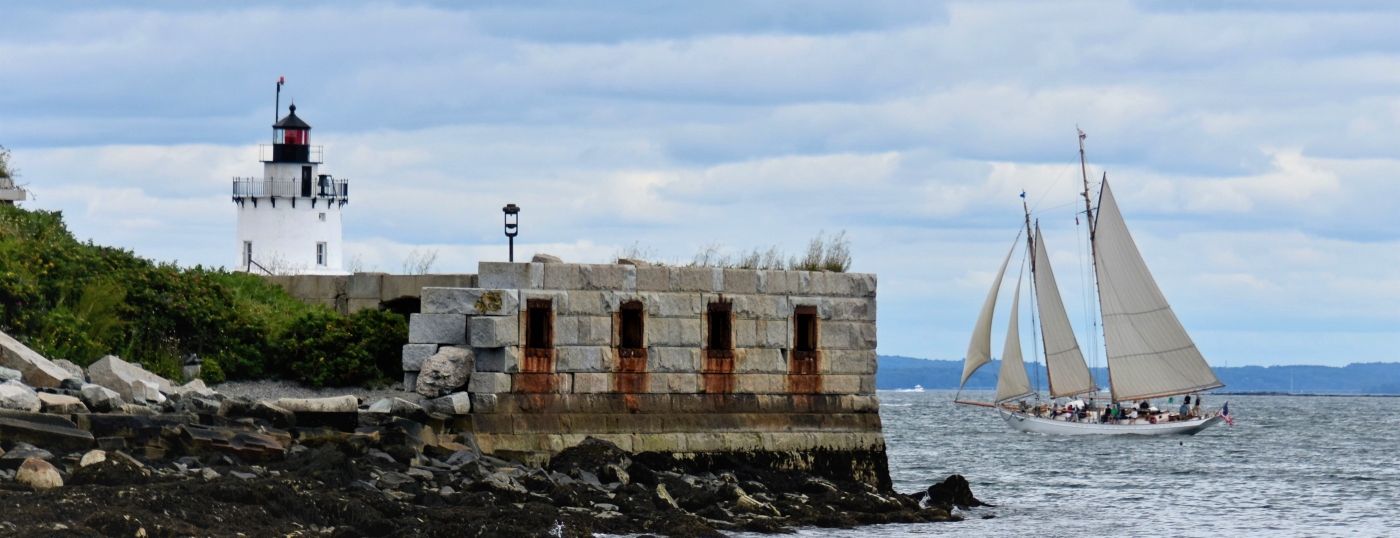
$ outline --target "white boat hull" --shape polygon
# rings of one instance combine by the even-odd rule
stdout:
[[[1019,431],[1053,435],[1193,435],[1224,420],[1219,416],[1153,424],[1133,424],[1129,425],[1063,421],[1036,417],[1024,413],[998,408],[1000,414],[1010,427]]]

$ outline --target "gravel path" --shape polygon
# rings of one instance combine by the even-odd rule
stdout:
[[[353,395],[361,399],[362,403],[368,405],[384,398],[399,398],[416,403],[421,403],[424,398],[416,393],[401,391],[401,385],[396,384],[388,389],[374,390],[361,387],[336,387],[314,388],[291,381],[260,380],[262,381],[238,381],[223,383],[210,388],[226,396],[248,398],[255,401],[275,400],[281,398],[315,398]]]

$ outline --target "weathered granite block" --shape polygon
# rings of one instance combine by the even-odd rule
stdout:
[[[868,395],[872,395],[876,393],[876,376],[873,374],[859,375],[859,384],[860,382],[859,394]]]
[[[565,291],[557,290],[521,290],[521,310],[523,311],[527,308],[529,299],[550,299],[552,308],[557,315],[603,315],[605,310],[603,305],[601,292],[574,290]]]
[[[468,288],[430,288],[422,288],[421,303],[422,313],[447,313],[471,315],[500,315],[517,312],[520,308],[517,290]]]
[[[418,314],[410,315],[409,343],[467,344],[467,316],[460,314]]]
[[[559,372],[576,372],[605,373],[611,371],[607,359],[611,357],[611,348],[596,346],[559,346],[554,349],[556,354],[555,365],[555,370]]]
[[[554,341],[556,345],[611,345],[612,318],[599,316],[557,316],[554,329]]]
[[[486,289],[539,289],[543,287],[543,271],[544,266],[553,264],[513,263],[505,262],[478,262],[478,287]]]
[[[861,393],[861,385],[860,380],[861,376],[855,375],[824,375],[822,381],[822,392],[826,394],[857,394]]]
[[[471,407],[474,413],[489,414],[496,412],[498,397],[496,393],[483,393],[469,392],[471,395]],[[474,377],[481,374],[474,374]]]
[[[877,367],[877,355],[875,349],[855,350],[844,350],[830,349],[823,352],[823,360],[821,366],[821,373],[828,374],[875,374]]]
[[[799,280],[796,272],[786,271],[759,271],[759,293],[774,295],[787,295],[799,293]]]
[[[821,300],[821,311],[825,314],[826,318],[835,321],[859,321],[874,322],[876,318],[876,299],[872,297],[868,298],[856,298],[828,297]]]
[[[584,281],[580,264],[546,264],[543,268],[543,288],[554,290],[576,290],[583,289]]]
[[[468,392],[473,393],[495,394],[500,393],[509,393],[512,387],[511,380],[511,374],[495,372],[477,372],[471,376],[468,385]],[[473,407],[479,410],[483,409],[479,401],[474,399],[473,402]],[[491,407],[494,410],[494,401]]]
[[[470,335],[472,346],[482,348],[495,348],[519,345],[518,316],[513,314],[508,316],[475,316],[470,319]]]
[[[756,321],[757,341],[756,346],[764,348],[791,348],[791,324],[789,320],[760,320]]]
[[[573,373],[573,393],[585,393],[589,394],[610,392],[610,375],[605,373]]]
[[[733,343],[736,348],[750,348],[758,346],[757,321],[749,319],[735,319],[732,326],[734,338]]]
[[[643,293],[640,298],[645,304],[649,316],[664,317],[689,317],[701,315],[704,311],[704,306],[701,299],[702,295],[698,293]]]
[[[735,373],[786,373],[789,369],[783,351],[779,349],[764,349],[754,348],[741,350],[737,355],[735,366]]]
[[[722,290],[723,270],[718,268],[698,267],[677,267],[671,269],[675,278],[673,283],[675,291],[688,292],[716,292]]]
[[[697,318],[649,318],[646,327],[647,340],[651,345],[660,346],[670,346],[701,347],[701,320]]]
[[[763,295],[734,295],[725,297],[732,301],[732,310],[736,318],[772,320],[786,320],[792,313],[792,307],[786,296]]]
[[[635,266],[610,264],[606,265],[579,265],[582,281],[582,289],[602,290],[634,291],[636,287]]]
[[[573,376],[569,373],[560,374],[550,373],[515,373],[510,375],[512,382],[511,392],[541,394],[540,388],[544,386],[552,386],[553,390],[547,393],[554,394],[567,394],[572,392],[572,384]],[[542,381],[547,378],[548,384]]]
[[[346,285],[346,294],[351,299],[371,299],[378,303],[381,299],[381,281],[384,275],[383,273],[356,273],[348,277]]]
[[[405,392],[415,392],[417,385],[418,372],[404,372],[403,388]]]
[[[758,292],[758,271],[749,269],[723,269],[723,291],[728,294],[754,294]]]
[[[671,290],[671,269],[668,267],[656,266],[644,266],[635,268],[636,280],[636,291],[653,291],[662,292]]]
[[[419,371],[424,361],[437,352],[439,344],[407,344],[403,346],[402,357],[402,369],[405,371]]]
[[[854,350],[875,349],[877,344],[875,323],[869,322],[823,321],[820,326],[820,344],[823,349],[841,349]]]
[[[734,392],[752,394],[784,394],[788,392],[786,385],[786,376],[779,374],[736,374]]]
[[[652,372],[690,373],[701,372],[702,366],[701,349],[692,347],[657,347],[653,346],[648,349],[648,370]]]
[[[517,345],[497,348],[473,348],[476,358],[476,372],[500,372],[507,373],[518,372],[520,368],[520,349]]]
[[[691,394],[700,392],[701,383],[700,375],[691,373],[649,373],[648,392],[654,393],[677,394]]]

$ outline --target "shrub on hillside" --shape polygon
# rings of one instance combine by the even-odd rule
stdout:
[[[288,376],[315,387],[352,385],[383,381],[385,376],[384,366],[402,356],[398,353],[407,337],[407,326],[402,316],[391,312],[375,310],[362,310],[348,317],[323,308],[315,308],[294,319],[281,338],[279,348]],[[401,370],[393,368],[397,375],[401,375]]]
[[[163,376],[177,380],[185,357],[195,353],[204,361],[202,376],[207,381],[293,376],[318,384],[353,384],[382,380],[389,371],[391,350],[407,341],[402,315],[379,311],[348,317],[302,303],[279,288],[254,275],[152,262],[125,250],[78,242],[66,228],[59,212],[33,211],[0,205],[0,329],[48,357],[69,360],[84,366],[110,352],[134,361]],[[303,363],[299,374],[290,368],[288,345],[300,350],[314,349],[332,362],[334,373],[318,374]],[[315,326],[332,326],[327,334],[316,334]],[[332,349],[349,354],[344,357],[333,356]],[[312,324],[311,317],[326,323]]]

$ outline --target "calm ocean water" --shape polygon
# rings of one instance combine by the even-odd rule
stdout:
[[[979,499],[998,506],[965,512],[966,522],[878,526],[849,530],[801,529],[798,537],[916,536],[1002,537],[1035,535],[1049,537],[1119,536],[1188,537],[1215,536],[1400,536],[1400,398],[1245,396],[1208,396],[1207,407],[1213,409],[1228,399],[1236,427],[1221,424],[1192,437],[1050,437],[1011,431],[992,410],[951,404],[952,392],[880,392],[881,409],[893,480],[897,491],[917,491],[954,473],[965,475]],[[985,401],[991,395],[968,393]]]

